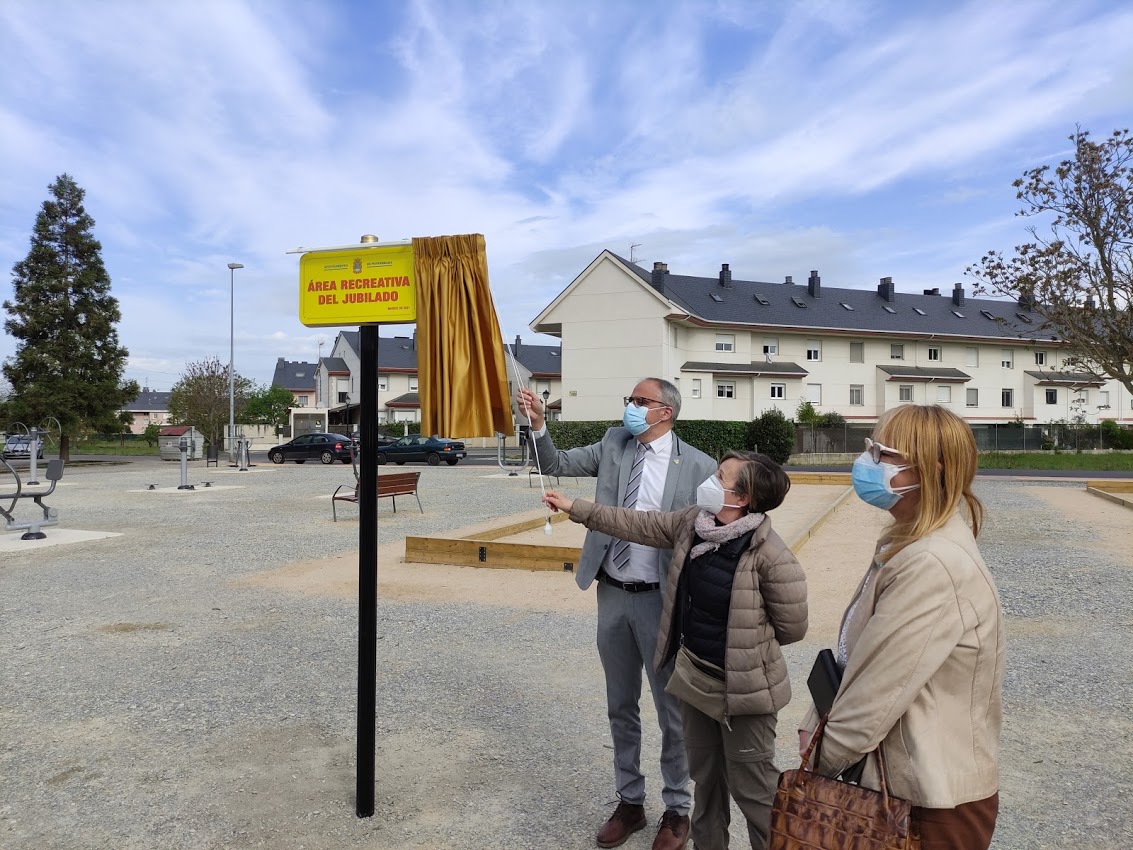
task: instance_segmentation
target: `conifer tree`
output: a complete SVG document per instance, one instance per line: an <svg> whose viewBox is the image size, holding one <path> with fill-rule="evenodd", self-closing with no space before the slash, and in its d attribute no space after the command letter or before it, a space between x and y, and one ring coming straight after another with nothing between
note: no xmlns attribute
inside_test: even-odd
<svg viewBox="0 0 1133 850"><path fill-rule="evenodd" d="M138 383L122 379L128 351L120 345L116 327L121 317L117 299L110 294L111 281L101 258L101 245L93 236L94 221L82 205L85 193L68 174L63 174L49 187L50 195L38 213L26 258L12 266L14 297L3 304L8 314L4 329L17 340L16 353L3 364L3 373L12 386L6 415L33 427L49 416L58 420L62 428L60 455L67 460L71 438L86 430L120 431L120 410L138 394Z"/></svg>

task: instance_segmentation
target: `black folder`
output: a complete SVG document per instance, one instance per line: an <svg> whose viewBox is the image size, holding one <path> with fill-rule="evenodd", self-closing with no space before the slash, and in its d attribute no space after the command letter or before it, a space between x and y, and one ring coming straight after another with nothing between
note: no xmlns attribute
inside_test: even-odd
<svg viewBox="0 0 1133 850"><path fill-rule="evenodd" d="M808 678L808 686L817 711L820 717L827 717L840 687L842 676L842 670L830 649L823 649L818 654ZM848 782L859 782L865 766L866 759L864 758L841 774L841 778Z"/></svg>

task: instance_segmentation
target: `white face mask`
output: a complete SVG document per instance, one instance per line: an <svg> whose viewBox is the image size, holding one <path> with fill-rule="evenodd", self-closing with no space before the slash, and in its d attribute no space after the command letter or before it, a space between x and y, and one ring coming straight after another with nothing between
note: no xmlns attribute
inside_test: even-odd
<svg viewBox="0 0 1133 850"><path fill-rule="evenodd" d="M726 504L725 492L736 492L725 488L716 475L712 475L697 487L696 502L697 506L710 513L716 515L726 507L739 508L744 506Z"/></svg>

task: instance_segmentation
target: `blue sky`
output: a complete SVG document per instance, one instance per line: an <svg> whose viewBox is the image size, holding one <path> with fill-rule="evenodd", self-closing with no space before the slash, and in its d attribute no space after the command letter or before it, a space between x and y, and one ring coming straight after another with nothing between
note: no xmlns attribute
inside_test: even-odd
<svg viewBox="0 0 1133 850"><path fill-rule="evenodd" d="M552 342L529 332L529 323L602 249L668 263L674 273L712 275L727 261L738 279L801 280L817 268L826 286L867 288L892 275L900 292L953 284L989 248L1009 248L1027 238L1010 183L1025 169L1066 157L1076 124L1102 137L1133 117L1133 7L1124 2L738 2L590 2L416 2L137 0L13 0L0 5L0 268L24 258L34 219L55 176L67 171L81 184L123 312L119 336L130 351L129 377L169 390L188 361L229 354L229 261L236 261L236 369L259 382L270 381L276 358L313 360L335 329L306 329L297 320L298 258L290 248L348 244L371 232L386 240L451 233L485 233L493 293L505 337ZM16 341L0 335L0 358L12 354Z"/></svg>

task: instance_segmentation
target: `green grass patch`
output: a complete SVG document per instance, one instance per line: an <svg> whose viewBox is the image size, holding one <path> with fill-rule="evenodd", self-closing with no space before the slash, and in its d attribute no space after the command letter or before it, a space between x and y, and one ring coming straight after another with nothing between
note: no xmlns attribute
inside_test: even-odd
<svg viewBox="0 0 1133 850"><path fill-rule="evenodd" d="M1043 451L1041 452L988 452L979 454L978 465L982 469L1072 470L1077 471L1122 471L1133 472L1133 452L1080 453Z"/></svg>
<svg viewBox="0 0 1133 850"><path fill-rule="evenodd" d="M138 456L159 456L159 448L156 443L152 446L147 445L145 441L127 439L122 441L116 440L101 440L90 439L72 441L70 447L71 456L84 455L115 455Z"/></svg>

